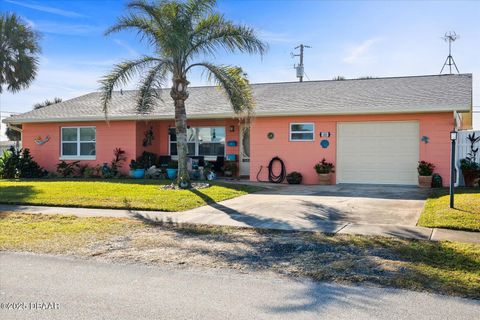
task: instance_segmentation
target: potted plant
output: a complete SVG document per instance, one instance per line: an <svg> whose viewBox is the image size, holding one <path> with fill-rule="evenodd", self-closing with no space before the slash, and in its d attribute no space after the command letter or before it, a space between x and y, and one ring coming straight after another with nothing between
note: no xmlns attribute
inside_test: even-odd
<svg viewBox="0 0 480 320"><path fill-rule="evenodd" d="M474 185L475 180L479 174L480 172L480 165L472 159L470 158L460 159L460 168L461 168L464 179L465 185L467 187L473 187Z"/></svg>
<svg viewBox="0 0 480 320"><path fill-rule="evenodd" d="M303 177L301 173L294 171L288 174L287 173L286 179L289 184L301 184L302 180Z"/></svg>
<svg viewBox="0 0 480 320"><path fill-rule="evenodd" d="M325 158L323 158L320 162L315 165L314 168L316 171L318 175L318 180L320 185L327 185L331 184L331 173L334 172L334 167L333 163L327 162Z"/></svg>
<svg viewBox="0 0 480 320"><path fill-rule="evenodd" d="M418 163L417 170L419 175L418 178L418 184L420 188L430 188L432 185L432 181L433 177L432 176L435 166L435 165L429 162L425 161L419 161Z"/></svg>
<svg viewBox="0 0 480 320"><path fill-rule="evenodd" d="M176 178L178 170L178 162L173 160L170 160L168 164L168 168L166 169L167 177L167 178L172 180Z"/></svg>
<svg viewBox="0 0 480 320"><path fill-rule="evenodd" d="M231 177L236 176L238 167L236 162L234 161L230 161L226 162L223 168L224 174L227 177Z"/></svg>
<svg viewBox="0 0 480 320"><path fill-rule="evenodd" d="M137 161L132 159L129 166L130 166L130 171L129 173L132 178L139 179L144 178L145 174L145 170Z"/></svg>

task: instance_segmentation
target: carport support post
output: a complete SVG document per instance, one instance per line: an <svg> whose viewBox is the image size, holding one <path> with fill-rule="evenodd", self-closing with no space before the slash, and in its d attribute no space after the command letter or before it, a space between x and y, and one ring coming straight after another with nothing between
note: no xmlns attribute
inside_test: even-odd
<svg viewBox="0 0 480 320"><path fill-rule="evenodd" d="M450 208L454 208L454 193L455 173L455 157L456 145L457 133L454 129L450 134L451 140L451 158L450 179Z"/></svg>

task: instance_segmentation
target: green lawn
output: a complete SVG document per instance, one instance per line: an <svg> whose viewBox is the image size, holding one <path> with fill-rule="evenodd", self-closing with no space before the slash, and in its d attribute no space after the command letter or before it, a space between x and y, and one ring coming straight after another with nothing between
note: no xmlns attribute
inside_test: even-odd
<svg viewBox="0 0 480 320"><path fill-rule="evenodd" d="M126 208L144 210L181 211L236 197L260 190L260 188L251 186L217 183L208 188L196 190L166 190L161 187L171 181L139 180L126 179L123 180L0 180L0 203L82 207L103 208Z"/></svg>
<svg viewBox="0 0 480 320"><path fill-rule="evenodd" d="M377 237L342 235L331 236L319 233L303 232L288 232L215 226L163 224L154 224L132 219L107 218L101 217L82 218L59 215L40 215L0 212L0 251L32 252L47 254L65 254L88 258L97 257L105 262L134 263L143 263L151 265L162 265L167 264L204 267L267 271L288 275L307 277L317 281L332 281L344 283L363 283L457 295L480 299L480 245L448 242L436 242Z"/></svg>
<svg viewBox="0 0 480 320"><path fill-rule="evenodd" d="M448 191L444 190L434 192L430 198L426 201L425 207L418 222L418 226L445 228L472 231L480 231L480 190L478 189L459 189L455 191L455 208L451 209L449 206L449 198Z"/></svg>

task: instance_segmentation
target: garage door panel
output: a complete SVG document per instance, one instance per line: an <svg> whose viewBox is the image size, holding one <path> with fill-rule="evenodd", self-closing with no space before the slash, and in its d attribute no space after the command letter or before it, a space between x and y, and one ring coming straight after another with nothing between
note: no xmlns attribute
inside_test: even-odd
<svg viewBox="0 0 480 320"><path fill-rule="evenodd" d="M338 123L337 138L337 182L342 183L369 183L392 184L417 184L416 168L419 157L419 127L418 122L411 122L370 122L348 123Z"/></svg>

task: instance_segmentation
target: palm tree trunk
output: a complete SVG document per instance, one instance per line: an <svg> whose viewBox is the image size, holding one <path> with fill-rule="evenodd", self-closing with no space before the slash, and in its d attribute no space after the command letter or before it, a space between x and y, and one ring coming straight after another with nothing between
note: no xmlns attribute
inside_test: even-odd
<svg viewBox="0 0 480 320"><path fill-rule="evenodd" d="M185 105L185 101L188 97L187 87L189 82L185 79L174 79L174 83L170 93L174 101L175 111L175 120L177 144L178 164L177 184L183 187L190 187L190 180L187 168L187 156L188 152L187 139L187 119Z"/></svg>

